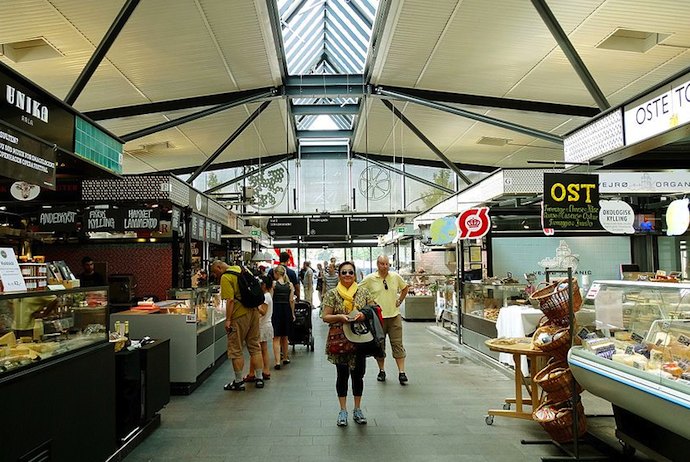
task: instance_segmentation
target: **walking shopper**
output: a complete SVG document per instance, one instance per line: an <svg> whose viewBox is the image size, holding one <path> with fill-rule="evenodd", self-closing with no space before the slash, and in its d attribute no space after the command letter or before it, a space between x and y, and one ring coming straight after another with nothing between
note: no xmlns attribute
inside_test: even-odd
<svg viewBox="0 0 690 462"><path fill-rule="evenodd" d="M250 356L250 361L255 369L255 388L264 388L261 350L260 343L259 320L260 315L257 309L244 307L241 302L238 276L229 272L241 273L242 269L238 266L231 266L224 262L217 260L212 263L210 270L216 280L220 281L221 297L226 302L226 318L225 325L228 341L228 357L232 362L235 377L233 381L224 386L224 390L245 391L245 385L243 380L244 356L242 350L244 344L247 348Z"/></svg>
<svg viewBox="0 0 690 462"><path fill-rule="evenodd" d="M319 300L319 305L323 304L322 303L324 292L324 268L321 263L317 263L317 271L316 280L317 278L316 287L316 291L318 292Z"/></svg>
<svg viewBox="0 0 690 462"><path fill-rule="evenodd" d="M392 352L398 368L398 378L401 385L407 385L408 379L405 370L405 361L406 353L403 343L403 336L402 319L399 307L407 296L409 287L399 274L389 271L390 263L387 256L382 255L377 258L377 271L366 276L360 285L368 289L382 310L384 334L388 337ZM386 379L386 374L384 366L385 358L376 358L379 368L377 380L383 383Z"/></svg>
<svg viewBox="0 0 690 462"><path fill-rule="evenodd" d="M272 322L273 303L272 294L272 281L266 276L261 276L261 287L264 293L264 303L258 307L260 318L259 325L261 354L263 363L263 380L270 380L270 373L266 372L270 369L270 358L269 354L268 343L273 341L274 333ZM248 375L244 378L244 382L253 382L256 380L254 368L250 365L249 371Z"/></svg>
<svg viewBox="0 0 690 462"><path fill-rule="evenodd" d="M299 300L300 294L300 281L297 272L287 266L290 259L290 254L286 252L281 252L279 255L279 259L280 265L283 265L286 270L286 274L290 281L293 285L294 289L294 295L297 300ZM268 272L268 276L273 280L273 273L274 269L270 269Z"/></svg>
<svg viewBox="0 0 690 462"><path fill-rule="evenodd" d="M274 358L275 362L274 369L281 370L281 348L283 353L282 360L282 365L286 365L290 363L288 346L288 340L295 318L294 286L289 280L286 275L286 266L279 265L274 268L273 274L274 278L273 287L273 310L272 320L274 331L273 344Z"/></svg>
<svg viewBox="0 0 690 462"><path fill-rule="evenodd" d="M373 298L367 289L360 287L355 281L355 264L346 261L340 264L338 269L339 281L336 287L325 294L323 302L323 321L335 328L341 327L345 323L363 320L364 316L361 312L352 319L347 315L355 309L359 309L373 302ZM363 380L366 364L364 354L355 352L339 354L329 353L327 344L326 352L329 362L336 365L336 388L340 409L336 422L338 426L348 426L348 416L346 400L348 389L348 379L351 378L354 399L353 420L358 424L366 424L367 420L361 409L361 402L364 384Z"/></svg>
<svg viewBox="0 0 690 462"><path fill-rule="evenodd" d="M304 274L302 278L301 283L304 289L304 300L308 301L311 305L313 300L314 280L314 273L311 267L310 261L304 261Z"/></svg>

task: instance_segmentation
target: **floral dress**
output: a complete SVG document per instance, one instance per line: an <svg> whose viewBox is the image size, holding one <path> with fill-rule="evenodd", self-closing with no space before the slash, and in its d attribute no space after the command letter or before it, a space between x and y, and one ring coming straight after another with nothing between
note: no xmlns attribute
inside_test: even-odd
<svg viewBox="0 0 690 462"><path fill-rule="evenodd" d="M346 314L343 297L338 292L337 287L328 291L324 296L322 305L325 307L333 307L333 314ZM375 304L373 297L367 288L359 286L353 300L354 309L360 309L365 306ZM325 352L330 363L337 364L349 364L350 368L354 368L356 353L344 354L330 354L326 348ZM331 323L332 326L342 325L342 323Z"/></svg>

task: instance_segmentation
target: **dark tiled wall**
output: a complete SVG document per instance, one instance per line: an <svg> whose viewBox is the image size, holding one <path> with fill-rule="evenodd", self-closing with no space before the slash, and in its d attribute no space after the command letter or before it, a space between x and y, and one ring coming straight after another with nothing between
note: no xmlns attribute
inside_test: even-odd
<svg viewBox="0 0 690 462"><path fill-rule="evenodd" d="M77 246L55 245L47 245L35 248L34 255L45 255L47 261L64 260L77 276L81 271L81 259L87 255L93 258L95 262L108 262L108 275L119 274L135 274L137 285L135 292L136 296L155 295L162 300L166 298L166 292L172 285L172 252L170 244L145 243L127 244L116 244L85 244Z"/></svg>

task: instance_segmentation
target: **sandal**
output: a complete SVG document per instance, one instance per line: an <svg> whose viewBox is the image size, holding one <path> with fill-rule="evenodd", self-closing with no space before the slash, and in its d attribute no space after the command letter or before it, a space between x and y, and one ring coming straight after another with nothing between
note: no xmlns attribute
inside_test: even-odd
<svg viewBox="0 0 690 462"><path fill-rule="evenodd" d="M248 375L243 378L243 382L250 383L257 381L255 375Z"/></svg>
<svg viewBox="0 0 690 462"><path fill-rule="evenodd" d="M291 361L288 359L284 359L283 362L284 365L290 364Z"/></svg>
<svg viewBox="0 0 690 462"><path fill-rule="evenodd" d="M271 375L266 373L263 373L263 380L269 380L271 379Z"/></svg>
<svg viewBox="0 0 690 462"><path fill-rule="evenodd" d="M274 364L274 368L275 370L279 370L281 369L281 365L280 364L276 364L275 366Z"/></svg>

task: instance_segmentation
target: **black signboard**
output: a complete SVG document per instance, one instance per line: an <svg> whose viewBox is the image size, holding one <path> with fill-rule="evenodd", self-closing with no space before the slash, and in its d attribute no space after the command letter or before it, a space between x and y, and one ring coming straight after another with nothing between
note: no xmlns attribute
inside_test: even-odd
<svg viewBox="0 0 690 462"><path fill-rule="evenodd" d="M123 217L121 209L105 208L93 208L85 210L84 217L85 231L90 232L123 232Z"/></svg>
<svg viewBox="0 0 690 462"><path fill-rule="evenodd" d="M53 231L58 232L75 232L81 228L82 214L79 209L71 208L66 208L62 209L45 209L40 212L36 218L36 224L41 232L49 232Z"/></svg>
<svg viewBox="0 0 690 462"><path fill-rule="evenodd" d="M37 141L23 134L0 121L0 170L3 176L19 180L42 187L54 190L56 181L55 170L55 163L56 155L51 146Z"/></svg>
<svg viewBox="0 0 690 462"><path fill-rule="evenodd" d="M138 208L128 208L122 210L123 227L124 231L158 231L160 220L160 208L152 208L140 207Z"/></svg>
<svg viewBox="0 0 690 462"><path fill-rule="evenodd" d="M545 229L564 230L592 230L601 229L599 221L599 186L598 175L592 174L570 174L544 173L544 194L543 225Z"/></svg>
<svg viewBox="0 0 690 462"><path fill-rule="evenodd" d="M309 234L313 236L328 236L347 235L347 218L343 217L313 217L309 219Z"/></svg>
<svg viewBox="0 0 690 462"><path fill-rule="evenodd" d="M55 97L27 79L16 73L8 67L0 63L0 119L48 142L53 143L70 152L74 150L75 115Z"/></svg>
<svg viewBox="0 0 690 462"><path fill-rule="evenodd" d="M352 237L365 236L369 236L384 235L388 232L390 227L388 218L384 217L353 217L355 216L349 218L349 232Z"/></svg>
<svg viewBox="0 0 690 462"><path fill-rule="evenodd" d="M202 194L191 188L189 190L189 205L193 211L202 215L208 215L208 198Z"/></svg>
<svg viewBox="0 0 690 462"><path fill-rule="evenodd" d="M180 225L181 213L180 209L173 207L171 211L171 227L173 231L175 231L179 232L181 227Z"/></svg>
<svg viewBox="0 0 690 462"><path fill-rule="evenodd" d="M214 225L209 219L206 219L205 224L205 241L211 242L210 241L212 232L211 229Z"/></svg>
<svg viewBox="0 0 690 462"><path fill-rule="evenodd" d="M307 218L292 218L282 217L280 218L270 218L267 225L267 232L273 237L291 237L307 235Z"/></svg>
<svg viewBox="0 0 690 462"><path fill-rule="evenodd" d="M201 217L199 215L193 214L192 213L191 222L191 229L190 231L191 239L199 240L199 221Z"/></svg>

